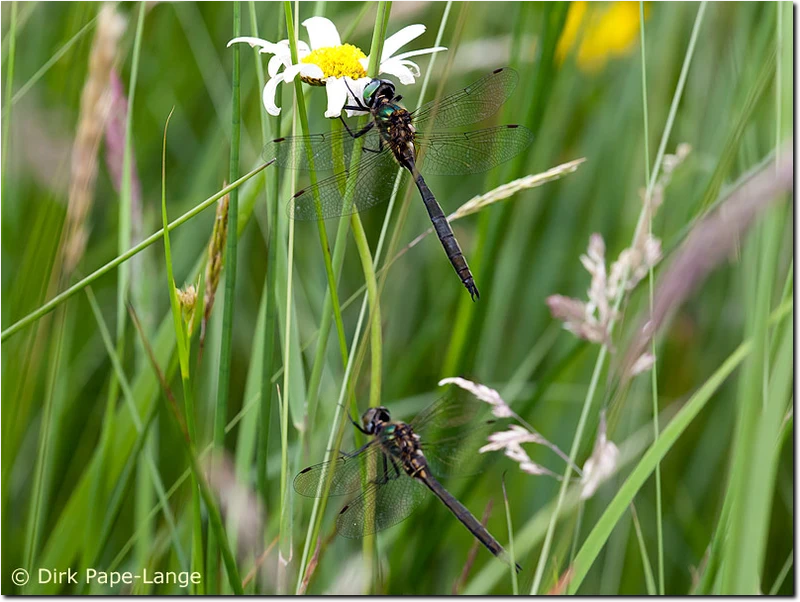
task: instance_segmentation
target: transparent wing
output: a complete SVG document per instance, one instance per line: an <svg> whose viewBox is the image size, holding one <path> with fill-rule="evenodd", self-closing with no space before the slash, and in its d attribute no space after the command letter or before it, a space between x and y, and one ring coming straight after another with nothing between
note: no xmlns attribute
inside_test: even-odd
<svg viewBox="0 0 800 602"><path fill-rule="evenodd" d="M477 123L496 113L500 106L506 102L516 87L519 75L513 70L506 67L496 70L469 86L447 96L438 103L433 101L424 105L412 114L416 127L434 128L453 128Z"/></svg>
<svg viewBox="0 0 800 602"><path fill-rule="evenodd" d="M432 474L438 477L463 477L478 474L482 471L481 460L478 454L479 448L487 444L489 435L497 429L497 421L489 419L476 421L467 428L462 428L458 434L448 437L441 437L429 442L421 441L420 446L427 461Z"/></svg>
<svg viewBox="0 0 800 602"><path fill-rule="evenodd" d="M375 206L388 200L394 185L394 175L399 168L390 150L386 149L378 154L370 154L360 161L357 177L351 180L349 170L345 170L297 192L288 203L288 215L297 220L315 220L319 218L326 219L359 212ZM351 198L351 203L345 207L345 198ZM316 203L318 199L321 211L318 213Z"/></svg>
<svg viewBox="0 0 800 602"><path fill-rule="evenodd" d="M349 166L354 143L354 139L347 130L343 130L335 132L315 134L307 136L299 136L278 138L266 144L261 155L267 161L274 159L278 165L285 168L303 170L331 170L340 171ZM376 127L363 136L363 156L367 159L371 154L370 149L375 151L380 149L380 136Z"/></svg>
<svg viewBox="0 0 800 602"><path fill-rule="evenodd" d="M393 471L384 482L376 482L369 485L360 496L344 507L337 518L337 531L340 535L350 538L359 538L388 528L404 520L419 507L429 494L427 487L422 483L408 476L399 464L395 464L399 472Z"/></svg>
<svg viewBox="0 0 800 602"><path fill-rule="evenodd" d="M443 396L419 413L409 424L419 437L427 437L437 435L443 436L448 429L460 429L476 418L486 404L482 402L468 392L460 388L453 386ZM452 431L451 435L458 434Z"/></svg>
<svg viewBox="0 0 800 602"><path fill-rule="evenodd" d="M423 135L416 138L417 153L422 153L421 171L426 174L441 175L465 175L489 170L509 160L525 150L533 142L533 133L523 126L513 125L506 125L474 131L459 133L446 133L438 132L427 136Z"/></svg>
<svg viewBox="0 0 800 602"><path fill-rule="evenodd" d="M295 477L293 485L296 492L307 497L320 497L322 493L322 487L329 472L333 470L330 495L345 495L355 493L362 489L362 475L384 473L385 455L377 440L372 440L363 451L350 455L344 455L338 459L317 464L304 469Z"/></svg>
<svg viewBox="0 0 800 602"><path fill-rule="evenodd" d="M420 446L434 475L442 477L459 476L467 476L480 472L480 459L477 455L479 448L487 443L487 436L498 428L498 421L491 416L491 407L463 389L452 387L448 393L419 414L410 424L415 433L420 436Z"/></svg>

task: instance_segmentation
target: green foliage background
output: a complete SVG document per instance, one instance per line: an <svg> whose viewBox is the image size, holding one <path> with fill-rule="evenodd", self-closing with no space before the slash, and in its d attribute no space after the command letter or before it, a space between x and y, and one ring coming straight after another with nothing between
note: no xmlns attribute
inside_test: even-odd
<svg viewBox="0 0 800 602"><path fill-rule="evenodd" d="M646 145L653 163L700 6L693 3L653 3L645 6L648 139L644 136L641 51L638 28L626 49L589 70L576 62L577 40L563 59L556 54L569 3L394 3L386 35L414 22L428 29L406 49L432 47L440 26L447 52L437 57L426 100L464 86L496 67L510 65L522 76L517 91L503 109L500 122L525 124L537 136L529 153L491 172L464 178L429 178L446 211L515 178L585 156L577 172L458 221L454 227L483 296L473 306L433 237L427 238L392 265L380 301L382 327L381 398L396 418L408 419L436 397L438 379L460 374L508 393L516 411L565 451L571 446L599 350L559 328L544 303L551 293L584 298L590 278L578 261L592 233L602 233L611 259L631 243L646 180ZM651 476L633 499L641 536L637 537L631 509L624 511L578 589L581 594L794 592L793 541L794 473L792 392L779 384L793 377L793 349L780 343L793 322L782 317L767 331L766 316L793 296L791 207L784 201L760 221L657 336L657 401L662 429L702 385L715 384L704 408L670 447L660 467L661 541L655 481ZM101 332L119 333L119 270L91 283L103 321L99 322L84 291L2 342L2 593L131 591L66 585L13 586L10 575L15 567L189 570L193 514L183 441L129 317L117 353L146 431L137 436ZM282 536L245 592L294 592L312 502L280 493L281 471L289 478L324 455L344 375L335 328L328 341L316 417L310 424L305 402L327 282L316 225L295 224L291 336L286 346L287 201L293 174L270 167L239 188L238 262L231 330L223 328L224 284L220 286L201 360L194 340L191 377L200 450L212 441L223 338L232 336L226 422L236 421L224 440L242 485L266 492L263 546ZM2 224L2 326L4 330L66 288L57 251L67 208L70 161L98 3L2 3L2 39L3 91ZM101 144L87 248L76 272L84 276L119 255L119 232L138 219L139 239L160 229L161 144L166 117L174 106L166 154L166 203L172 220L220 190L230 178L232 4L157 3L145 10L130 140L142 193L141 218L122 215ZM667 148L686 141L694 150L674 176L652 227L669 260L689 229L738 178L770 156L793 131L792 18L790 3L708 3ZM473 539L436 501L370 544L330 536L340 502L332 498L322 523L322 547L308 592L450 593L464 566ZM620 391L611 373L648 304L647 278L624 302L609 361L604 362L576 461L581 466L592 450L600 405L612 405L609 436L624 449L621 471L586 504L564 506L543 566L539 592L552 589L652 440L652 391L649 373ZM526 474L502 458L476 478L445 483L478 517L493 499L489 530L502 542L509 541L500 486L505 472L521 591L530 591L560 484ZM183 409L162 244L159 240L130 262L130 300ZM241 176L260 163L263 109L253 50L241 45ZM193 281L211 233L214 209L208 209L170 233L176 284ZM299 23L313 15L326 15L367 53L378 3L309 2L299 5ZM272 351L278 368L291 361L286 457L282 457L278 396L259 405L264 351ZM754 495L757 512L736 496L742 437L749 429L752 457L769 456L768 477ZM512 582L505 567L480 548L463 592L510 594ZM242 34L253 35L253 12L261 38L285 39L284 5L272 3L242 4ZM140 5L118 4L129 25L121 40L119 73L128 90ZM342 303L362 289L365 274L350 235L338 289ZM763 356L749 356L732 376L712 382L712 376L744 340L766 342ZM328 132L323 90L305 87L311 132ZM741 423L746 403L780 408L775 430ZM430 224L414 193L399 240L404 246ZM368 405L369 355L349 381L361 411ZM360 216L373 251L385 216L378 208ZM279 309L274 351L264 342L265 300ZM361 295L341 312L348 345L357 323ZM545 449L530 449L531 458L562 474L564 464ZM293 88L284 85L282 133L291 129ZM170 516L152 510L160 499L153 470L169 494ZM725 535L763 519L764 527L739 538L732 549ZM206 591L230 591L224 566ZM179 592L175 586L136 586L134 593ZM267 271L267 242L278 248L276 271ZM419 83L402 90L407 107L415 107ZM242 577L254 565L251 553L236 556ZM258 478L257 450L267 449L267 472ZM280 202L278 231L268 228L273 203ZM734 577L741 570L753 578L743 591ZM270 431L264 432L259 411L270 411ZM274 550L292 559L285 571ZM348 427L342 448L355 445ZM332 246L336 222L326 223ZM203 510L203 541L210 528Z"/></svg>

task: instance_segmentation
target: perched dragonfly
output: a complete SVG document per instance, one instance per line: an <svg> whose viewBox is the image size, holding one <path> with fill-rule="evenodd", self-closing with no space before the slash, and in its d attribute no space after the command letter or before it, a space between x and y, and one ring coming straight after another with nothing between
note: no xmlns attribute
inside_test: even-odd
<svg viewBox="0 0 800 602"><path fill-rule="evenodd" d="M395 95L395 85L389 80L373 79L364 88L361 99L354 95L356 105L345 105L345 109L370 113L371 120L359 131L350 130L343 118L344 130L327 134L278 138L266 145L263 155L266 160L275 159L280 166L308 170L336 170L336 174L297 192L289 202L289 215L298 220L326 219L364 210L389 200L394 182L391 171L399 165L409 171L420 193L436 232L453 267L474 300L480 296L471 271L442 209L417 168L417 158L422 155L422 169L428 175L465 175L489 170L519 154L531 144L533 137L528 129L519 125L505 125L467 132L454 132L445 130L477 123L493 115L510 96L517 85L518 74L506 68L496 70L469 86L449 95L440 101L426 104L412 113L398 104L402 96ZM357 176L351 179L349 169L355 139L363 138Z"/></svg>
<svg viewBox="0 0 800 602"><path fill-rule="evenodd" d="M337 518L337 533L349 538L359 538L390 527L405 519L433 493L492 554L508 562L506 551L469 510L444 488L435 477L464 475L464 466L474 459L476 449L491 431L493 420L476 420L475 416L486 404L464 394L452 393L440 399L408 423L392 420L386 407L369 408L362 416L362 425L351 419L356 428L372 438L355 452L342 454L338 459L304 468L294 479L294 488L299 494L309 497L322 497L326 479L330 479L330 495L360 494L342 508Z"/></svg>

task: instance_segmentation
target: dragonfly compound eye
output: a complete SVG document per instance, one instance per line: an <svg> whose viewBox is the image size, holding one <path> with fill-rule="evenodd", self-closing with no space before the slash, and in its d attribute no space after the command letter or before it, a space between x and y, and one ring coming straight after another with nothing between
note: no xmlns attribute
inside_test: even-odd
<svg viewBox="0 0 800 602"><path fill-rule="evenodd" d="M373 103L375 94L381 86L382 81L378 79L373 79L364 87L363 94L363 100L367 106L371 106Z"/></svg>

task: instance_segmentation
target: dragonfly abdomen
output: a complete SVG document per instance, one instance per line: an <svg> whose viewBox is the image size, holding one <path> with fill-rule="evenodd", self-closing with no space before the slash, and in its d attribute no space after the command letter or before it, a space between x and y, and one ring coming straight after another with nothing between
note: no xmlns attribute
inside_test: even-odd
<svg viewBox="0 0 800 602"><path fill-rule="evenodd" d="M470 511L453 496L433 477L428 472L426 477L417 476L448 508L459 520L491 553L505 562L509 561L508 555L506 551L479 521L474 517ZM517 571L522 569L517 565Z"/></svg>
<svg viewBox="0 0 800 602"><path fill-rule="evenodd" d="M462 251L456 239L452 229L438 202L421 175L417 173L412 163L412 173L414 173L415 182L421 195L437 235L453 267L474 301L481 297L473 276Z"/></svg>

